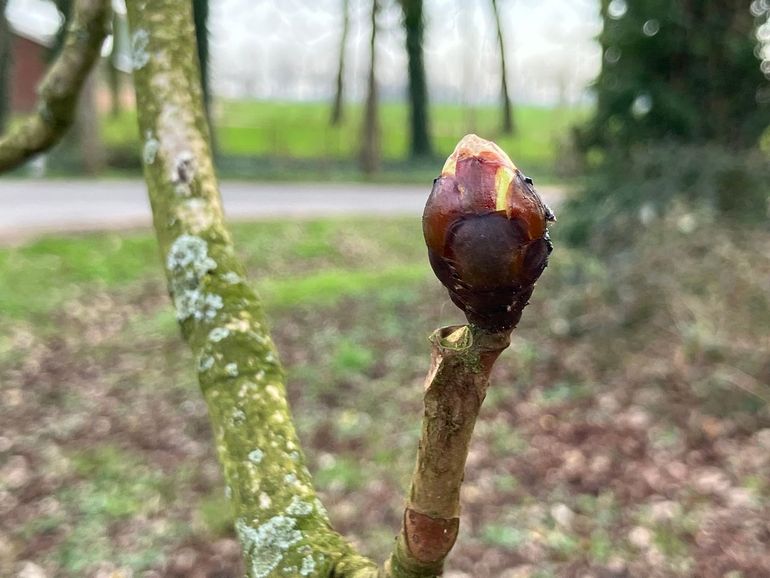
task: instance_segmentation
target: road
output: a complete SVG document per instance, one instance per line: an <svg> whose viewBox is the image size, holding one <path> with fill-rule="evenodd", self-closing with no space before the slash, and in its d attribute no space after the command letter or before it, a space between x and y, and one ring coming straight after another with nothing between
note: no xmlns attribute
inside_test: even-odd
<svg viewBox="0 0 770 578"><path fill-rule="evenodd" d="M149 227L151 215L143 180L66 180L0 179L0 243L16 243L44 233ZM221 186L226 215L231 220L245 220L276 217L306 217L361 214L387 216L417 216L421 214L430 186L347 183L265 183L224 181ZM560 187L546 187L537 187L548 204L557 204L562 195Z"/></svg>

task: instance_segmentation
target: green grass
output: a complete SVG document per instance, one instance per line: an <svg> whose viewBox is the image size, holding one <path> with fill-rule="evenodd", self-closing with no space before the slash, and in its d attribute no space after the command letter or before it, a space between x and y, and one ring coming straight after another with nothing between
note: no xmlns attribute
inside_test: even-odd
<svg viewBox="0 0 770 578"><path fill-rule="evenodd" d="M649 493L640 470L665 473L671 461L685 464L694 450L710 457L708 464L692 465L693 476L718 468L761 506L768 501L768 466L756 458L767 445L761 430L770 427L768 410L747 407L767 383L767 276L770 272L770 237L764 232L733 229L703 221L695 231L683 232L676 215L645 232L615 257L570 248L558 240L551 260L508 350L498 363L474 438L463 498L464 533L453 552L452 570L468 571L491 559L488 576L499 576L539 551L530 576L557 577L575 568L603 576L616 558L640 564L638 575L693 576L690 561L697 555L716 566L719 555L699 548L695 539L708 516L732 517L736 526L714 527L743 557L758 550L743 528L760 527L766 512L695 494L689 478L672 487L669 498L683 514L660 520L660 494ZM0 407L4 432L35 472L8 518L21 520L8 531L19 560L32 560L53 577L91 576L106 561L134 575L170 567L180 554L196 551L198 568L211 568L211 544L233 545L232 513L222 487L205 405L195 385L194 362L182 342L163 285L161 262L150 232L47 237L16 248L0 248L0 396L9 402ZM287 391L311 471L337 528L358 540L378 560L387 555L400 520L420 427L422 385L430 354L426 336L433 328L462 319L428 269L418 219L328 219L240 224L232 228L239 253L261 293L287 373ZM626 538L636 525L650 530L658 558L647 558ZM725 426L713 441L701 431L697 417L714 416ZM646 415L651 422L642 430L627 424L630 416ZM744 576L767 574L747 558ZM742 388L719 381L721 375L743 377ZM566 506L575 514L563 523L554 512ZM609 459L611 470L594 467ZM585 459L567 461L577 450ZM705 338L686 340L695 331Z"/></svg>
<svg viewBox="0 0 770 578"><path fill-rule="evenodd" d="M112 446L100 446L86 449L71 456L70 461L74 473L79 479L76 483L63 487L56 496L62 507L57 513L37 519L24 530L30 535L57 530L69 516L79 520L57 551L55 559L62 568L73 575L80 575L103 560L112 560L133 567L149 567L159 560L168 537L161 530L146 538L146 546L142 551L133 553L123 552L119 546L111 541L104 529L128 521L135 517L159 518L163 516L164 506L173 493L171 480L143 464L140 458ZM174 532L183 532L180 527Z"/></svg>
<svg viewBox="0 0 770 578"><path fill-rule="evenodd" d="M380 289L413 284L427 278L428 270L427 265L410 264L402 266L394 266L381 270L370 270L356 271L336 270L326 271L294 279L272 280L268 279L257 283L258 289L266 304L276 308L287 308L309 302L320 305L329 306L334 304L344 297L362 297L374 288Z"/></svg>
<svg viewBox="0 0 770 578"><path fill-rule="evenodd" d="M426 278L428 271L419 226L410 220L362 221L353 218L304 221L271 221L256 225L240 224L233 227L236 243L248 268L257 273L257 288L270 307L285 308L309 301L330 306L344 296L361 296L374 287L396 287ZM57 306L98 290L123 292L139 288L143 283L162 283L161 261L155 239L146 232L113 232L78 236L58 236L46 237L20 247L0 248L0 301L6 319L32 319L41 323Z"/></svg>
<svg viewBox="0 0 770 578"><path fill-rule="evenodd" d="M245 166L237 161L238 157L257 157L273 159L265 164L258 163L256 176L291 173L294 167L303 167L305 171L337 172L343 175L354 171L360 138L361 105L350 105L347 110L346 121L339 127L330 127L328 122L329 108L326 103L293 103L250 101L219 101L215 107L215 118L217 141L222 158L220 163L225 175L244 176L255 170L253 160ZM588 110L574 108L562 109L520 105L515 110L518 132L514 135L501 135L498 108L491 106L471 108L456 105L434 105L431 109L431 126L437 157L446 157L462 135L471 132L493 139L505 149L522 169L531 173L549 176L554 173L559 143L566 137L571 126L586 117ZM382 150L386 172L395 172L422 179L424 172L436 171L435 161L426 164L402 163L408 155L408 108L402 103L386 103L381 106ZM105 118L103 132L106 143L113 147L139 148L134 111L126 111L119 116ZM283 165L281 159L294 159Z"/></svg>

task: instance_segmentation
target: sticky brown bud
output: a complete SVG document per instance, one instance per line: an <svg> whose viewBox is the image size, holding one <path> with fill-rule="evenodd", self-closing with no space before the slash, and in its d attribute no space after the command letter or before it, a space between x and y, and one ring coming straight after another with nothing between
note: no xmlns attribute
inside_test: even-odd
<svg viewBox="0 0 770 578"><path fill-rule="evenodd" d="M552 246L548 237L547 223L556 219L536 192L530 179L523 175L497 144L468 134L459 143L444 165L441 176L436 179L423 214L423 229L432 268L439 279L447 288L454 303L464 311L469 322L491 331L510 329L517 324L532 292L536 281L546 266Z"/></svg>

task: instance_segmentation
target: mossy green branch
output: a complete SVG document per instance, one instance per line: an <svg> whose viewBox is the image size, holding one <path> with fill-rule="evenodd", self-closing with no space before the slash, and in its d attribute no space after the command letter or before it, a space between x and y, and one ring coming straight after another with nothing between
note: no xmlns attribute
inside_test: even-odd
<svg viewBox="0 0 770 578"><path fill-rule="evenodd" d="M38 90L39 95L36 112L0 138L0 173L16 168L34 156L50 148L64 135L74 120L79 92L100 54L101 47L108 32L111 9L109 0L76 0L74 15L66 36L64 45L58 57L46 75Z"/></svg>
<svg viewBox="0 0 770 578"><path fill-rule="evenodd" d="M156 231L169 287L183 335L194 353L199 380L208 407L221 463L236 516L236 530L241 541L249 575L255 578L274 576L377 576L375 564L359 556L330 526L326 511L316 496L286 400L283 371L265 323L259 298L245 281L244 268L237 259L225 224L213 165L199 79L191 4L184 0L135 0L127 2L130 26L143 161Z"/></svg>
<svg viewBox="0 0 770 578"><path fill-rule="evenodd" d="M402 529L385 572L394 578L430 578L441 575L445 558L453 546L458 533L460 510L460 491L472 433L489 383L489 375L494 363L500 354L510 344L510 330L491 333L470 325L441 328L431 336L432 350L431 368L426 378L422 430L415 468L404 513Z"/></svg>

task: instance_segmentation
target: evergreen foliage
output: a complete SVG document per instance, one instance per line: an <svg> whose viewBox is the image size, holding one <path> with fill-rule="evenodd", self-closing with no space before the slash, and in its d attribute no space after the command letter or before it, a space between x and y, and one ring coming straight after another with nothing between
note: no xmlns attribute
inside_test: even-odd
<svg viewBox="0 0 770 578"><path fill-rule="evenodd" d="M597 98L597 111L591 122L578 133L578 143L582 149L629 150L634 144L662 140L693 143L719 143L729 147L747 148L755 145L770 124L770 58L757 37L770 36L768 17L770 1L759 0L601 0L601 11L604 27L599 39L603 52L602 70L594 85Z"/></svg>

